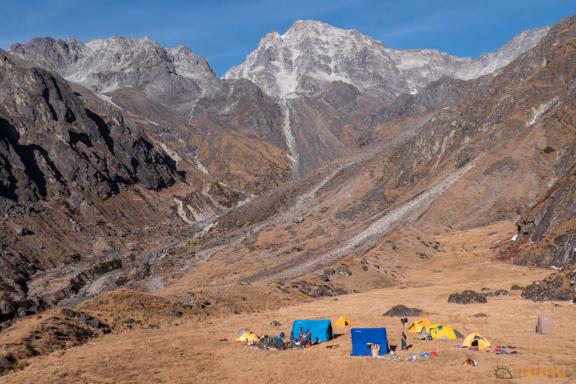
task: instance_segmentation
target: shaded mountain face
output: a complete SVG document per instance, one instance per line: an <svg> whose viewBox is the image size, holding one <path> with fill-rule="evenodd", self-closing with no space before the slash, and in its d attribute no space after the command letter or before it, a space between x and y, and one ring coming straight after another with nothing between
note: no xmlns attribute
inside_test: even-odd
<svg viewBox="0 0 576 384"><path fill-rule="evenodd" d="M436 50L395 50L386 48L378 41L368 37L355 30L343 30L318 21L301 20L296 22L283 36L274 31L264 37L256 50L249 54L244 62L226 73L225 78L249 78L269 94L276 97L291 97L318 93L324 84L335 81L340 81L354 86L364 93L386 99L392 99L402 93L416 93L431 82L446 76L458 79L473 79L491 72L506 65L519 55L535 46L547 32L547 28L523 32L495 53L488 54L477 60L455 57Z"/></svg>
<svg viewBox="0 0 576 384"><path fill-rule="evenodd" d="M200 172L217 177L221 181L243 192L258 193L286 181L291 174L281 126L283 118L279 105L248 80L218 80L205 59L196 56L187 47L165 48L146 38L137 39L113 37L106 40L95 40L85 43L72 39L65 41L48 38L34 39L26 44L16 44L11 49L12 53L23 59L58 73L69 81L90 89L114 107L128 112L126 118L131 118L156 140Z"/></svg>
<svg viewBox="0 0 576 384"><path fill-rule="evenodd" d="M95 96L92 102L82 98L59 76L21 61L0 50L0 210L2 214L0 221L0 302L13 312L0 314L3 319L29 314L56 303L77 292L84 285L101 275L121 268L123 262L117 257L109 258L128 246L129 237L146 232L147 220L153 219L166 225L170 210L166 202L157 197L168 188L182 183L183 175L177 170L175 161L137 128L126 124L123 115ZM62 268L54 275L41 277L42 272L58 267Z"/></svg>
<svg viewBox="0 0 576 384"><path fill-rule="evenodd" d="M44 70L28 66L0 51L0 106L2 177L1 196L7 199L19 202L28 202L51 196L68 196L76 191L100 198L107 198L124 188L139 184L154 190L159 190L173 184L177 177L173 161L162 151L153 146L145 137L125 126L121 115L112 115L104 119L92 111L85 109L66 82Z"/></svg>
<svg viewBox="0 0 576 384"><path fill-rule="evenodd" d="M553 28L549 37L545 38L546 45L532 53L532 65L539 68L538 75L534 80L546 84L555 83L560 90L556 95L532 110L532 117L528 123L546 129L548 142L539 148L539 157L552 166L553 176L547 187L531 204L520 208L521 217L518 221L518 232L509 255L516 263L544 266L562 267L574 261L576 257L576 229L575 224L576 212L574 188L576 165L576 105L574 101L576 94L576 70L572 64L576 56L575 42L576 36L575 17L563 21Z"/></svg>

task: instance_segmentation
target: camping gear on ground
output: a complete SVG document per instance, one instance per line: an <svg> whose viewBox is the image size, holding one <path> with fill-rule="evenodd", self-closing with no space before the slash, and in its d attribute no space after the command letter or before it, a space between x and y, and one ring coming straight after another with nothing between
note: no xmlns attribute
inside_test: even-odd
<svg viewBox="0 0 576 384"><path fill-rule="evenodd" d="M378 356L379 356L380 349L380 345L379 344L367 343L367 345L371 352L371 356L375 358Z"/></svg>
<svg viewBox="0 0 576 384"><path fill-rule="evenodd" d="M412 333L418 333L422 331L423 328L431 324L431 321L426 318L422 318L415 321L408 327L408 331Z"/></svg>
<svg viewBox="0 0 576 384"><path fill-rule="evenodd" d="M536 328L536 333L546 335L550 335L554 333L553 320L551 316L546 315L542 315L538 317L538 320Z"/></svg>
<svg viewBox="0 0 576 384"><path fill-rule="evenodd" d="M418 356L414 353L412 353L412 354L408 356L406 360L410 361L414 361L417 360Z"/></svg>
<svg viewBox="0 0 576 384"><path fill-rule="evenodd" d="M468 366L476 366L479 364L474 360L469 358L464 361L463 365Z"/></svg>
<svg viewBox="0 0 576 384"><path fill-rule="evenodd" d="M431 356L431 354L426 352L422 353L420 353L419 356L421 358L430 358Z"/></svg>
<svg viewBox="0 0 576 384"><path fill-rule="evenodd" d="M332 337L332 328L330 320L294 320L291 333L291 340L295 341L299 341L300 335L309 333L309 342L312 344L316 344L318 342L325 342L329 341Z"/></svg>
<svg viewBox="0 0 576 384"><path fill-rule="evenodd" d="M477 333L471 333L466 337L462 343L462 346L470 348L471 347L476 347L480 350L484 350L489 349L491 345L487 339Z"/></svg>
<svg viewBox="0 0 576 384"><path fill-rule="evenodd" d="M453 328L443 324L438 323L434 323L429 325L424 328L425 333L433 339L442 340L454 340L463 338L463 335Z"/></svg>
<svg viewBox="0 0 576 384"><path fill-rule="evenodd" d="M336 321L334 325L334 327L348 327L352 325L352 323L350 319L348 317L344 316L340 316Z"/></svg>
<svg viewBox="0 0 576 384"><path fill-rule="evenodd" d="M260 338L253 332L249 331L247 332L246 332L242 335L236 338L236 341L240 342L247 345L252 345L258 342Z"/></svg>
<svg viewBox="0 0 576 384"><path fill-rule="evenodd" d="M499 355L508 354L515 354L519 353L515 350L513 351L508 351L508 349L504 347L495 347L492 351Z"/></svg>
<svg viewBox="0 0 576 384"><path fill-rule="evenodd" d="M280 331L280 335L274 337L266 335L260 338L256 345L260 349L264 349L283 350L288 349L293 347L293 342L284 342L284 333Z"/></svg>
<svg viewBox="0 0 576 384"><path fill-rule="evenodd" d="M245 327L241 328L235 333L235 341L240 341L239 338L243 336L246 333L252 331L249 328Z"/></svg>
<svg viewBox="0 0 576 384"><path fill-rule="evenodd" d="M433 350L433 351L430 352L430 354L433 358L434 357L438 356L438 353L437 352Z"/></svg>
<svg viewBox="0 0 576 384"><path fill-rule="evenodd" d="M352 356L371 356L374 345L379 345L378 355L381 356L388 353L388 344L386 328L353 328L350 330L352 343Z"/></svg>

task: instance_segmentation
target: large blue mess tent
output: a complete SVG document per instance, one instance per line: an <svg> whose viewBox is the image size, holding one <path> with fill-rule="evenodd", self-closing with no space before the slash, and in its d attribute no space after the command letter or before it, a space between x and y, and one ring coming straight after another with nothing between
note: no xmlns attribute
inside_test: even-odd
<svg viewBox="0 0 576 384"><path fill-rule="evenodd" d="M298 340L300 333L300 329L302 329L302 333L306 334L309 330L311 334L311 342L314 343L317 341L320 342L324 342L329 341L332 337L332 328L330 320L294 320L291 335L292 340Z"/></svg>
<svg viewBox="0 0 576 384"><path fill-rule="evenodd" d="M380 348L379 355L383 355L388 353L388 345L386 328L353 328L349 331L351 332L352 346L352 356L371 356L371 344L378 344Z"/></svg>

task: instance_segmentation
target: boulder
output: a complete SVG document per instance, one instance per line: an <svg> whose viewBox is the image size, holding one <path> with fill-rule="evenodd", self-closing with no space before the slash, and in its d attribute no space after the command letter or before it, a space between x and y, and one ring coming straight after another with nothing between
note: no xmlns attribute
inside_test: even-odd
<svg viewBox="0 0 576 384"><path fill-rule="evenodd" d="M351 276L352 274L352 273L348 268L346 265L340 265L336 270L337 273L340 274L347 276Z"/></svg>
<svg viewBox="0 0 576 384"><path fill-rule="evenodd" d="M383 314L383 316L394 317L412 317L419 316L424 312L420 309L416 308L411 308L401 304L397 305L396 305Z"/></svg>
<svg viewBox="0 0 576 384"><path fill-rule="evenodd" d="M465 290L465 291L458 293L451 294L448 299L448 303L466 304L483 303L487 303L486 295L470 290Z"/></svg>
<svg viewBox="0 0 576 384"><path fill-rule="evenodd" d="M0 322L6 321L12 319L16 314L16 306L14 302L7 297L1 297L0 300Z"/></svg>
<svg viewBox="0 0 576 384"><path fill-rule="evenodd" d="M568 276L559 273L548 277L543 280L534 282L522 290L522 297L528 299L535 301L558 300L563 301L568 301L576 298L576 290Z"/></svg>

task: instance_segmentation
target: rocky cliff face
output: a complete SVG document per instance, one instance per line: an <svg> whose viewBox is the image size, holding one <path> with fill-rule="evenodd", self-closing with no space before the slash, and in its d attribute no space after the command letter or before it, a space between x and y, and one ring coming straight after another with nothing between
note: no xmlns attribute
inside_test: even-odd
<svg viewBox="0 0 576 384"><path fill-rule="evenodd" d="M217 81L216 77L205 59L194 55L190 49L182 46L170 50L147 38L134 39L116 36L106 40L93 40L87 43L72 39L66 41L47 38L37 38L26 44L17 44L11 47L11 52L18 57L57 73L69 81L83 85L99 93L106 93L122 88L130 87L140 89L153 100L172 107L185 106L202 95L204 91L211 88Z"/></svg>
<svg viewBox="0 0 576 384"><path fill-rule="evenodd" d="M214 176L242 192L257 193L275 186L289 178L291 174L282 128L283 116L278 104L248 80L218 80L206 60L193 54L188 47L165 48L147 38L136 39L120 37L113 37L106 40L95 40L85 43L72 39L65 41L48 38L34 39L26 44L16 44L10 49L14 55L62 75L66 80L86 87L117 109L122 109L158 142L164 145L199 172Z"/></svg>
<svg viewBox="0 0 576 384"><path fill-rule="evenodd" d="M156 205L126 198L138 191L151 199L167 188L183 180L173 159L135 127L126 124L122 115L97 98L97 105L80 98L62 78L43 69L33 67L0 50L0 212L0 288L0 317L4 320L33 313L77 293L80 288L103 274L120 269L122 261L105 255L115 254L126 245L108 243L111 234L123 232L125 236L142 231L145 226L137 215L145 216L149 219L165 208L161 202ZM42 279L41 273L62 266L68 268Z"/></svg>
<svg viewBox="0 0 576 384"><path fill-rule="evenodd" d="M28 202L48 197L69 196L76 191L100 198L107 198L125 188L139 183L151 189L158 190L173 184L177 176L173 161L163 152L155 147L142 135L125 126L121 115L117 114L104 118L85 108L66 82L44 70L27 66L4 52L0 52L0 114L2 153L2 183L1 194L4 198L20 202Z"/></svg>

